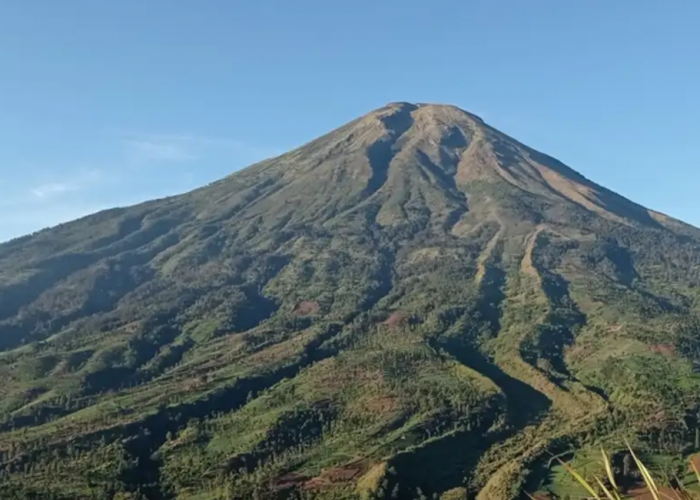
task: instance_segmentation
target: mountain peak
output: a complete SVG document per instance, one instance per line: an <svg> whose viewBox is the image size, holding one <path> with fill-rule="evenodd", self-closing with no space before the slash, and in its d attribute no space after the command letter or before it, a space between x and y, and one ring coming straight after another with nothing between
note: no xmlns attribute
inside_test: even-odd
<svg viewBox="0 0 700 500"><path fill-rule="evenodd" d="M474 182L503 183L510 188L539 197L555 204L572 204L612 220L646 224L657 224L647 210L597 185L564 164L521 143L485 123L481 118L455 106L443 104L394 102L371 112L294 152L295 165L302 156L312 168L308 170L297 168L287 174L299 177L307 174L316 177L316 182L330 176L343 183L325 186L328 191L342 190L380 197L391 194L398 184L420 183L419 177L432 177L431 186L448 187L457 197L461 187ZM304 184L311 185L313 179L305 179Z"/></svg>
<svg viewBox="0 0 700 500"><path fill-rule="evenodd" d="M435 103L412 103L399 101L390 103L368 114L367 117L389 116L397 114L404 114L414 115L425 120L431 118L437 122L455 125L469 121L473 121L480 124L484 122L482 119L454 105Z"/></svg>

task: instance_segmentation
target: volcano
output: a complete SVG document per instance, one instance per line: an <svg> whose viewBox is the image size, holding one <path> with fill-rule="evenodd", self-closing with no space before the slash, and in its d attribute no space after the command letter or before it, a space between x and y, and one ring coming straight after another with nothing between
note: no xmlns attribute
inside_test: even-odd
<svg viewBox="0 0 700 500"><path fill-rule="evenodd" d="M292 151L186 194L102 212L0 245L0 497L11 499L361 499L420 498L504 500L561 487L549 472L551 454L617 445L631 435L659 453L673 455L692 449L698 424L700 343L700 231L603 188L562 163L507 136L466 111L447 105L392 103Z"/></svg>

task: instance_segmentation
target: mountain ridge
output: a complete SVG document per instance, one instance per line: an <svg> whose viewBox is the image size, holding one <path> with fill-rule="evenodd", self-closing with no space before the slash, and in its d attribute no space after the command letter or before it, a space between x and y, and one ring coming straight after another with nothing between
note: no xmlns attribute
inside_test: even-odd
<svg viewBox="0 0 700 500"><path fill-rule="evenodd" d="M396 101L377 109L358 118L328 134L299 146L284 154L261 161L241 170L245 170L268 164L272 161L291 155L297 154L306 148L349 127L374 119L378 116L384 116L394 110L408 109L410 113L419 109L438 110L448 110L468 118L477 127L483 128L492 134L496 134L517 145L530 155L534 155L542 159L539 166L549 164L551 169L557 174L569 177L569 181L578 181L583 187L595 190L601 190L606 194L611 194L618 198L622 198L624 203L629 203L654 214L652 218L656 217L685 225L689 228L693 226L656 210L645 208L633 202L628 198L617 194L603 187L555 159L545 154L539 152L519 142L511 136L504 134L486 123L482 118L463 110L456 106L438 103L411 103L403 101ZM189 192L177 194L142 202L132 206L139 206L173 199L206 189L213 185L225 184L227 180L241 172L237 171L228 176ZM0 244L4 245L25 239L43 231L54 229L53 226L36 231L29 235L21 236ZM78 218L80 220L103 213L108 213L112 211L128 209L130 206L120 206ZM503 177L514 186L519 186L518 182L510 181L507 174ZM68 222L54 227L65 226Z"/></svg>
<svg viewBox="0 0 700 500"><path fill-rule="evenodd" d="M514 499L538 488L558 495L565 486L550 476L547 454L611 443L632 435L656 454L679 455L690 450L698 423L700 347L700 231L628 200L493 128L474 115L447 105L391 103L278 157L270 158L189 193L102 212L0 245L0 377L0 493L10 498L70 499L145 498L149 500L238 498L385 499L436 495L442 498Z"/></svg>

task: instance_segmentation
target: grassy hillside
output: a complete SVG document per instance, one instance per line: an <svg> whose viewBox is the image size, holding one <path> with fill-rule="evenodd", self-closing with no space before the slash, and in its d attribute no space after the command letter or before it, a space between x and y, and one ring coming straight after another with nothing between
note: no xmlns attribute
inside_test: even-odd
<svg viewBox="0 0 700 500"><path fill-rule="evenodd" d="M627 437L649 455L671 460L699 449L700 385L700 232L603 189L562 164L494 130L474 116L453 107L396 103L371 113L311 143L185 195L101 213L0 245L0 497L11 499L357 499L426 498L499 500L518 498L524 490L561 491L551 455L604 443L619 451Z"/></svg>

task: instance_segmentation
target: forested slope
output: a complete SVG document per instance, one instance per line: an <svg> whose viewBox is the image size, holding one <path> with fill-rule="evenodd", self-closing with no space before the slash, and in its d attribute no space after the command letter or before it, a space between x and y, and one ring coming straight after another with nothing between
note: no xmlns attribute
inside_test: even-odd
<svg viewBox="0 0 700 500"><path fill-rule="evenodd" d="M461 498L468 492L483 500L516 499L525 486L535 488L550 454L622 436L635 436L656 450L681 454L694 444L698 407L700 231L638 205L592 182L559 162L525 146L455 107L397 103L373 112L306 145L185 195L103 212L0 245L0 497L11 499L248 499L253 498L368 499L436 497Z"/></svg>

